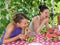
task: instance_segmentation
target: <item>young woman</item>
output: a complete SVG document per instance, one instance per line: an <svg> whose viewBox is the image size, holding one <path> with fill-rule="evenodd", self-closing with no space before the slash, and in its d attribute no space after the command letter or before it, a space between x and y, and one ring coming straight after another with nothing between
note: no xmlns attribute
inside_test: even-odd
<svg viewBox="0 0 60 45"><path fill-rule="evenodd" d="M41 29L43 29L43 28L45 24L48 30L50 28L49 23L49 9L46 5L42 5L40 6L39 7L40 11L39 12L39 16L35 16L32 20L31 24L30 22L30 27L32 30L31 35L34 35L39 34Z"/></svg>
<svg viewBox="0 0 60 45"><path fill-rule="evenodd" d="M3 43L14 42L12 41L20 40L24 40L26 36L24 34L25 29L28 27L28 19L25 14L22 13L18 13L14 16L13 21L14 22L9 23L5 31L4 30L4 34L2 38ZM28 34L30 31L29 29Z"/></svg>

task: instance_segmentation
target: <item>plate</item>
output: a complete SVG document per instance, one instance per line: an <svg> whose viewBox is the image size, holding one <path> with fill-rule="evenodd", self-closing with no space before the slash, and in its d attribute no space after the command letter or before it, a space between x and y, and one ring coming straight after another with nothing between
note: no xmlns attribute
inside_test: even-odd
<svg viewBox="0 0 60 45"><path fill-rule="evenodd" d="M33 42L31 43L27 45L43 45L41 43Z"/></svg>

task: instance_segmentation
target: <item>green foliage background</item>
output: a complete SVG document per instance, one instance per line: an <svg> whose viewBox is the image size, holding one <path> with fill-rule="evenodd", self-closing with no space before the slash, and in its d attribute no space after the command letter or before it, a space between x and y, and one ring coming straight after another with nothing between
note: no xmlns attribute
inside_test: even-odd
<svg viewBox="0 0 60 45"><path fill-rule="evenodd" d="M22 12L26 14L29 18L30 19L29 22L31 21L33 17L39 14L39 10L38 7L39 5L44 4L45 4L49 7L50 11L50 26L52 26L52 22L54 22L54 25L57 25L57 16L59 12L60 14L60 8L59 4L60 6L60 1L58 0L54 0L54 19L53 17L51 9L52 11L52 0L44 0L43 3L42 2L42 0L0 0L0 38L1 36L2 35L4 30L8 24L8 23L12 21L12 18L16 12ZM52 20L53 18L54 20L55 21Z"/></svg>

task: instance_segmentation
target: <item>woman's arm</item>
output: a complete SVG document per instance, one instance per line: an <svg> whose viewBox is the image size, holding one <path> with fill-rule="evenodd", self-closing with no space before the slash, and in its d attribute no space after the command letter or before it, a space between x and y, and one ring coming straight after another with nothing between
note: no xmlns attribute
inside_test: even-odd
<svg viewBox="0 0 60 45"><path fill-rule="evenodd" d="M49 24L50 20L49 17L48 20L46 24L45 24L48 30L49 29L51 28Z"/></svg>
<svg viewBox="0 0 60 45"><path fill-rule="evenodd" d="M13 24L9 24L6 29L6 33L4 37L3 43L6 43L14 41L18 39L19 39L19 37L20 35L15 36L17 37L10 38L11 33L14 31L14 25Z"/></svg>
<svg viewBox="0 0 60 45"><path fill-rule="evenodd" d="M47 22L49 19L47 18L43 20L40 24L39 26L38 21L40 21L35 19L34 26L34 31L35 29L37 34L41 32L40 31Z"/></svg>
<svg viewBox="0 0 60 45"><path fill-rule="evenodd" d="M18 39L24 40L24 35L20 34L15 37L11 38L9 38L7 39L6 37L3 42L4 43L12 42Z"/></svg>
<svg viewBox="0 0 60 45"><path fill-rule="evenodd" d="M46 23L47 30L48 29L50 29L51 28L49 24L50 23Z"/></svg>
<svg viewBox="0 0 60 45"><path fill-rule="evenodd" d="M44 19L39 27L38 26L37 33L40 33L40 31L42 28L47 22L48 21L50 20L47 18L45 19Z"/></svg>

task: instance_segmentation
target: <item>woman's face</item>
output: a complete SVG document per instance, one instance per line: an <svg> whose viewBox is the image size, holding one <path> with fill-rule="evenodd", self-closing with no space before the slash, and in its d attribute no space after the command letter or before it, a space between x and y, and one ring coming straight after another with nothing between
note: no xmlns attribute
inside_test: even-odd
<svg viewBox="0 0 60 45"><path fill-rule="evenodd" d="M23 29L25 29L28 25L28 20L26 19L22 19L20 23L17 25Z"/></svg>
<svg viewBox="0 0 60 45"><path fill-rule="evenodd" d="M49 9L46 9L42 12L41 13L42 17L45 18L49 17Z"/></svg>

